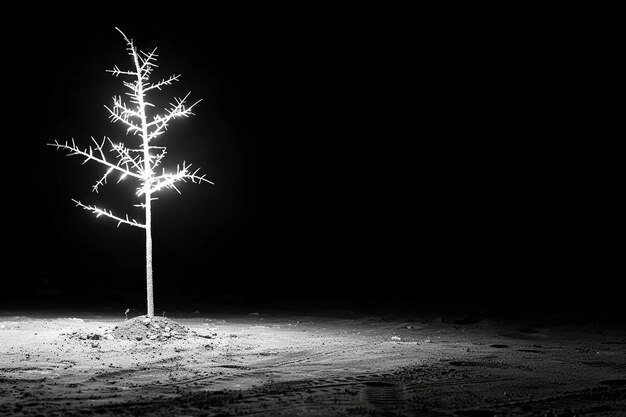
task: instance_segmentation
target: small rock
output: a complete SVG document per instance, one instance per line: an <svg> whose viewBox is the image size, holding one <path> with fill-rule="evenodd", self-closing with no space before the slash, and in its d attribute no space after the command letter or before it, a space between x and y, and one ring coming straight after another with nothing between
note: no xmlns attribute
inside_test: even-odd
<svg viewBox="0 0 626 417"><path fill-rule="evenodd" d="M99 347L99 343L97 341L93 341L91 344L91 347L94 348L95 348Z"/></svg>
<svg viewBox="0 0 626 417"><path fill-rule="evenodd" d="M172 329L168 326L164 328L165 332L170 332L171 330Z"/></svg>
<svg viewBox="0 0 626 417"><path fill-rule="evenodd" d="M114 338L114 336L110 334L106 334L105 337L108 340L113 340Z"/></svg>
<svg viewBox="0 0 626 417"><path fill-rule="evenodd" d="M136 336L136 340L139 341L140 341L144 338L141 336Z"/></svg>
<svg viewBox="0 0 626 417"><path fill-rule="evenodd" d="M146 318L142 320L142 323L146 326L148 326L151 322L150 318Z"/></svg>
<svg viewBox="0 0 626 417"><path fill-rule="evenodd" d="M427 339L423 342L428 343L432 343L431 339Z"/></svg>
<svg viewBox="0 0 626 417"><path fill-rule="evenodd" d="M402 339L398 336L393 336L392 335L391 340L395 341L399 341Z"/></svg>
<svg viewBox="0 0 626 417"><path fill-rule="evenodd" d="M168 332L164 332L162 335L163 337L170 338L171 336L172 335Z"/></svg>
<svg viewBox="0 0 626 417"><path fill-rule="evenodd" d="M147 337L148 339L153 340L157 338L158 336L153 334L149 334Z"/></svg>
<svg viewBox="0 0 626 417"><path fill-rule="evenodd" d="M257 312L252 312L254 313L249 313L248 316L259 316L259 313Z"/></svg>

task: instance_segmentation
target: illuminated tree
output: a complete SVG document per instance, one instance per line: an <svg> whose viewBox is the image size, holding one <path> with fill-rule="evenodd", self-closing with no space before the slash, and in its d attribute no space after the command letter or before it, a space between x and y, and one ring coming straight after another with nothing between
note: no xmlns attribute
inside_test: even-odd
<svg viewBox="0 0 626 417"><path fill-rule="evenodd" d="M135 206L145 209L145 222L141 224L127 215L120 217L108 210L91 205L86 205L77 200L72 199L78 206L94 213L97 217L104 216L115 220L118 227L122 224L145 229L146 252L147 316L154 316L151 222L151 207L154 194L166 188L171 188L180 193L176 184L189 180L194 183L206 182L212 184L204 175L198 175L199 169L191 170L191 164L183 163L177 166L176 172L168 173L163 169L161 175L155 175L155 170L161 163L166 153L166 148L153 144L168 128L174 118L193 116L192 110L200 101L187 105L188 94L183 98L175 98L163 115L154 114L149 121L147 107L156 107L147 100L148 93L170 85L179 80L180 73L152 84L149 80L156 65L156 48L148 53L138 50L132 41L118 28L127 45L128 53L132 58L134 68L130 70L120 70L117 65L107 71L116 76L127 76L132 81L123 81L123 85L127 88L128 104L119 96L113 97L113 107L105 106L113 123L118 122L126 127L126 135L138 138L140 143L134 148L106 137L100 143L92 137L93 145L83 149L79 148L74 141L62 143L56 142L47 144L69 152L69 156L77 155L85 158L84 162L93 161L101 164L107 168L106 173L91 187L96 194L99 188L105 184L110 175L119 174L118 182L128 177L132 177L139 182L136 194L144 200ZM106 157L105 148L114 155L114 159Z"/></svg>

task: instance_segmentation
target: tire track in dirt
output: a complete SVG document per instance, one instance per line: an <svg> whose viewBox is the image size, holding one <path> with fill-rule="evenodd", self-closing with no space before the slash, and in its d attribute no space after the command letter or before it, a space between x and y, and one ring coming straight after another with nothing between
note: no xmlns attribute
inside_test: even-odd
<svg viewBox="0 0 626 417"><path fill-rule="evenodd" d="M309 350L304 350L288 353L283 355L279 358L270 358L266 360L260 360L251 364L255 369L260 370L266 368L274 368L314 361L320 359L335 355L341 355L359 352L363 355L366 353L362 351L363 348L372 346L366 342L361 344L353 344L349 346L341 346L333 348L324 348L324 350L320 352L316 352Z"/></svg>
<svg viewBox="0 0 626 417"><path fill-rule="evenodd" d="M346 352L350 350L358 350L360 346L353 346L349 348L337 348L314 353L299 351L286 354L279 358L271 358L268 360L261 360L244 365L232 364L217 364L210 367L215 368L232 369L238 371L245 371L247 376L255 375L260 376L264 375L272 369L292 365L318 360L330 356ZM171 385L183 385L203 381L209 379L213 379L216 381L231 381L240 376L240 374L222 375L211 374L189 379L179 381L171 383Z"/></svg>
<svg viewBox="0 0 626 417"><path fill-rule="evenodd" d="M599 414L605 411L617 415L626 410L626 379L613 386L582 390L530 400L509 401L466 409L454 410L444 406L433 409L424 408L424 404L412 401L411 390L466 384L466 380L416 384L412 387L381 378L373 381L349 381L330 384L328 380L320 381L304 381L297 386L293 383L277 383L240 394L245 401L234 401L230 404L239 408L239 415L257 415L257 412L245 413L245 407L258 410L262 403L272 404L288 396L293 403L281 406L261 407L264 411L276 415L293 415L304 409L309 412L313 412L318 408L323 411L331 408L347 410L359 415L364 414L388 413L405 416L441 416L445 415L474 416L492 416L498 414L528 416L542 415L546 410L551 410L557 415L572 415ZM513 378L484 378L471 381L471 385L486 383L492 384L513 380ZM331 397L336 399L332 404L318 400L330 394L329 387L342 388L352 385L353 389L334 390ZM371 378L375 375L363 375L364 378Z"/></svg>
<svg viewBox="0 0 626 417"><path fill-rule="evenodd" d="M621 371L626 371L626 362L621 362L621 363L606 361L599 360L595 360L593 361L587 361L581 362L584 364L593 367L613 369Z"/></svg>
<svg viewBox="0 0 626 417"><path fill-rule="evenodd" d="M396 377L390 374L362 374L356 376L305 380L299 381L289 381L269 383L257 388L250 389L251 391L258 390L261 392L293 392L341 387L366 387L370 388L382 387L386 388L392 386L408 392L437 387L441 388L457 386L470 383L472 384L499 383L513 380L513 378L506 378L492 377L476 378L469 380L465 379L441 381L427 381L420 383L419 382L403 381Z"/></svg>
<svg viewBox="0 0 626 417"><path fill-rule="evenodd" d="M377 415L383 413L393 413L404 416L424 416L437 417L451 414L438 410L423 408L423 404L410 400L415 398L415 392L421 389L427 390L436 387L457 386L469 382L465 380L428 382L413 384L399 381L397 376L390 374L362 374L352 376L296 381L289 381L270 383L243 391L232 391L227 399L221 404L224 408L212 401L216 392L212 391L199 392L181 397L188 406L202 410L206 404L212 403L212 411L216 413L223 412L238 415L294 415L304 412L315 415L317 411L321 413L333 410L343 413L359 415ZM501 378L483 378L473 380L472 383L498 383L507 379ZM226 392L218 390L217 394L223 396ZM279 405L286 402L290 404Z"/></svg>
<svg viewBox="0 0 626 417"><path fill-rule="evenodd" d="M271 360L265 362L263 367L256 367L257 370L265 368L272 368L285 366L297 364L323 358L337 354L346 349L331 349L320 352L315 353L295 352L285 355L279 359L283 359L273 364ZM290 359L284 360L286 356Z"/></svg>
<svg viewBox="0 0 626 417"><path fill-rule="evenodd" d="M368 403L376 408L383 410L395 410L405 408L405 392L402 386L394 383L379 381L368 381L363 384L364 386L363 392L365 398Z"/></svg>
<svg viewBox="0 0 626 417"><path fill-rule="evenodd" d="M456 410L455 414L463 416L482 416L501 414L507 415L512 414L522 416L531 416L540 415L549 409L551 415L601 415L605 413L609 415L626 415L626 386L622 385L613 387L603 386L601 382L598 386L591 388L529 400L509 401L486 405L482 407L460 410Z"/></svg>
<svg viewBox="0 0 626 417"><path fill-rule="evenodd" d="M54 376L58 376L59 371L63 368L67 369L69 363L61 362L62 363L42 364L34 364L31 366L4 367L0 368L0 380L15 381L40 381L44 378Z"/></svg>
<svg viewBox="0 0 626 417"><path fill-rule="evenodd" d="M261 378L266 377L267 373L274 369L287 366L311 362L331 356L345 353L353 350L357 350L367 344L355 346L338 348L311 353L310 351L303 351L291 352L278 358L271 358L267 360L262 359L255 362L247 363L247 365L229 364L216 364L210 368L215 368L230 369L242 372L225 375L218 375L212 374L174 382L168 384L179 386L203 381L211 379L214 382L224 382L233 381L240 377L244 371L246 377L257 377Z"/></svg>
<svg viewBox="0 0 626 417"><path fill-rule="evenodd" d="M179 361L183 359L183 355L176 355L174 356L168 357L149 362L144 363L138 366L132 367L120 368L116 367L115 370L107 371L97 371L96 374L91 376L85 380L82 381L83 384L93 383L99 381L123 376L128 377L144 372L150 373L156 371L172 370L172 367L162 366L154 366L157 365Z"/></svg>

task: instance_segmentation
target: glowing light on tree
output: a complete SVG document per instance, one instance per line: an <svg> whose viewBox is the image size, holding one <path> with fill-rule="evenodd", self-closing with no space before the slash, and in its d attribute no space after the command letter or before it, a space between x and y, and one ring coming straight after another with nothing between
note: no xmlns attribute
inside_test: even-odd
<svg viewBox="0 0 626 417"><path fill-rule="evenodd" d="M120 123L126 127L126 135L137 136L140 142L136 148L127 147L123 142L115 142L106 137L100 142L91 137L93 144L86 148L79 148L74 141L62 143L56 142L47 144L61 150L69 151L68 156L82 156L85 162L94 161L108 168L103 176L93 185L92 190L97 193L100 187L107 183L107 178L118 173L118 183L129 176L140 182L136 193L138 197L143 197L143 202L134 206L145 209L145 223L140 223L126 215L122 217L115 215L109 210L91 205L87 205L73 199L77 206L94 213L96 217L105 216L116 221L118 227L122 224L145 229L146 253L147 315L151 318L154 314L151 222L152 224L151 209L154 194L166 188L171 188L180 193L177 183L189 181L196 183L206 182L214 184L198 173L199 169L191 170L191 164L183 163L177 166L176 172L169 173L162 169L161 175L155 175L155 170L161 163L167 152L165 147L153 145L152 142L163 135L175 118L194 115L192 110L201 100L188 105L189 92L184 98L175 98L163 115L155 114L149 121L147 107L156 107L147 100L147 94L153 90L161 90L179 80L180 75L174 75L153 84L149 81L156 64L157 57L156 48L148 53L138 50L132 41L118 28L126 43L128 53L132 58L134 69L122 70L116 65L108 71L116 77L129 76L131 81L122 81L127 90L129 105L119 96L113 97L113 107L105 106L112 123ZM115 159L106 157L105 148L114 155Z"/></svg>

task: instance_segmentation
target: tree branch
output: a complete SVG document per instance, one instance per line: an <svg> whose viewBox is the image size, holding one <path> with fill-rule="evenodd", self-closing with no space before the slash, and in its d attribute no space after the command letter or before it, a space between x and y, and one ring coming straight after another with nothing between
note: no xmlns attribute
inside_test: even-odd
<svg viewBox="0 0 626 417"><path fill-rule="evenodd" d="M157 155L151 155L152 165L151 165L153 169L157 167L161 162L167 153L166 148L162 148L161 152Z"/></svg>
<svg viewBox="0 0 626 417"><path fill-rule="evenodd" d="M143 161L140 154L135 157L131 157L129 151L142 152L138 149L129 149L125 147L123 143L114 144L109 137L109 141L111 146L111 151L116 151L120 159L119 163L124 164L128 166L129 163L134 166L138 173L143 177L143 169L142 165Z"/></svg>
<svg viewBox="0 0 626 417"><path fill-rule="evenodd" d="M95 206L89 206L82 204L79 200L72 199L72 201L76 203L76 205L86 210L91 211L98 217L104 215L117 221L118 221L117 227L122 223L141 228L145 228L146 226L137 222L137 221L133 219L129 219L128 215L126 215L126 219L121 218L112 214L112 213L109 209L108 213L106 209L100 209Z"/></svg>
<svg viewBox="0 0 626 417"><path fill-rule="evenodd" d="M102 148L106 140L108 140L112 148L110 152L116 151L118 155L115 157L119 159L117 166L125 165L124 166L127 171L130 171L129 164L133 166L138 174L143 178L144 174L142 164L142 160L140 155L134 158L130 156L129 151L122 143L116 144L109 138L104 139L102 145L99 144L92 138L103 159L106 160ZM109 168L101 178L92 187L92 191L98 193L98 188L102 185L106 184L108 176L113 170L113 168ZM126 172L120 176L117 182L118 183L122 181L127 176ZM135 152L140 150L131 150Z"/></svg>
<svg viewBox="0 0 626 417"><path fill-rule="evenodd" d="M207 180L204 175L198 176L199 168L191 173L189 169L192 164L186 165L184 162L181 170L178 165L176 174L166 174L164 170L162 175L152 178L150 192L151 194L165 188L174 188L180 195L180 190L174 185L180 181L186 182L188 179L193 183L198 183L205 182L214 185L212 181ZM143 195L145 190L142 188L138 190L137 195L139 196Z"/></svg>
<svg viewBox="0 0 626 417"><path fill-rule="evenodd" d="M188 107L185 106L186 100L190 94L189 92L183 99L175 98L176 104L171 103L172 108L168 110L168 114L164 117L159 116L155 116L153 121L147 124L147 128L156 127L148 136L148 140L152 140L166 131L170 121L177 117L188 117L195 114L192 111L193 107L197 105L201 100L196 101L195 103Z"/></svg>
<svg viewBox="0 0 626 417"><path fill-rule="evenodd" d="M135 72L122 70L121 71L117 65L114 65L113 69L107 70L105 71L111 73L116 77L117 77L120 75L124 75L137 76L137 73Z"/></svg>
<svg viewBox="0 0 626 417"><path fill-rule="evenodd" d="M143 176L133 172L127 169L120 167L121 161L116 165L111 163L107 161L104 155L101 150L101 146L96 148L102 153L100 158L93 155L93 150L90 146L88 151L79 149L72 138L72 146L68 145L68 143L62 144L55 140L55 143L49 143L46 145L55 147L58 149L66 149L71 152L67 155L70 156L78 155L86 157L83 164L90 160L93 160L99 163L109 167L122 173L139 179L143 179Z"/></svg>
<svg viewBox="0 0 626 417"><path fill-rule="evenodd" d="M113 97L114 106L113 110L123 118L127 120L130 117L135 117L140 119L141 117L140 113L136 110L130 109L126 105L122 100L121 96L115 97ZM132 87L133 89L136 87Z"/></svg>
<svg viewBox="0 0 626 417"><path fill-rule="evenodd" d="M129 118L132 114L132 116L140 117L138 113L132 110L126 108L125 105L121 106L121 98L118 102L114 97L114 108L112 109L105 105L103 106L109 111L110 115L109 117L112 123L119 121L128 126L127 133L131 132L135 134L142 131L141 127L130 121ZM122 110L120 113L120 109ZM120 103L120 105L117 104Z"/></svg>
<svg viewBox="0 0 626 417"><path fill-rule="evenodd" d="M178 81L181 75L177 74L178 75L173 75L168 78L169 79L164 79L157 83L153 84L150 85L144 88L144 92L146 92L155 88L161 90L161 87L171 85L174 81Z"/></svg>
<svg viewBox="0 0 626 417"><path fill-rule="evenodd" d="M158 56L155 52L157 48L155 47L149 54L143 51L139 51L141 55L138 54L138 57L141 63L141 67L139 69L142 75L142 78L148 79L153 69L159 66L154 63Z"/></svg>
<svg viewBox="0 0 626 417"><path fill-rule="evenodd" d="M136 49L134 46L132 39L130 39L126 36L122 30L117 27L114 28L123 36L123 37L127 44L127 50L129 51L129 55L133 56L136 55ZM137 72L133 75L137 76Z"/></svg>
<svg viewBox="0 0 626 417"><path fill-rule="evenodd" d="M100 186L106 184L108 175L113 171L113 168L109 168L105 173L92 187L92 191L98 193L98 190Z"/></svg>

